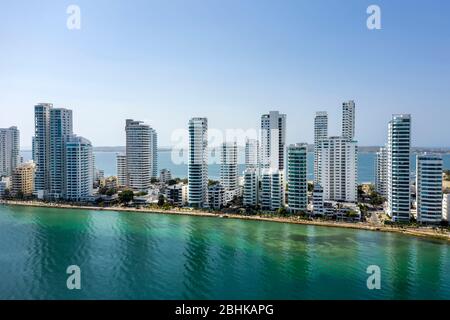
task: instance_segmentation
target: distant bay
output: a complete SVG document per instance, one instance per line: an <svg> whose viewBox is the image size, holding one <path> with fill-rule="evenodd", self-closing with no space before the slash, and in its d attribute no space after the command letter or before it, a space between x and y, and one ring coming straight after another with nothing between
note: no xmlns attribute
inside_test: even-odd
<svg viewBox="0 0 450 320"><path fill-rule="evenodd" d="M375 153L371 152L359 152L358 171L358 177L359 183L374 182L374 167ZM187 178L188 168L187 164L179 164L172 162L172 151L168 150L160 150L159 155L159 170L165 168L171 170L173 177L183 178ZM116 158L117 152L110 151L100 152L95 152L96 164L97 169L105 171L105 176L116 175ZM218 180L220 176L220 165L219 161L215 161L216 163L209 165L209 177L214 180ZM313 180L313 153L308 153L308 180ZM450 169L450 154L444 154L443 156L445 169ZM25 162L32 159L31 151L22 151L21 154ZM415 155L411 155L412 165L411 171L415 172ZM245 167L242 163L239 167L239 172L243 172ZM242 156L239 162L243 163Z"/></svg>

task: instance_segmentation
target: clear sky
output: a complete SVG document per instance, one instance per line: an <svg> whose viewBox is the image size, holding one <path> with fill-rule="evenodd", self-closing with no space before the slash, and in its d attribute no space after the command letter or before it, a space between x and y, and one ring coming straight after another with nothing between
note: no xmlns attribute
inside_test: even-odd
<svg viewBox="0 0 450 320"><path fill-rule="evenodd" d="M288 143L313 141L313 119L315 111L326 110L330 115L330 134L340 134L340 109L342 101L354 99L357 105L357 135L360 145L380 145L385 143L388 122L393 112L413 114L414 146L450 146L450 0L309 0L272 0L120 0L3 0L0 16L0 127L16 125L21 129L23 147L30 147L33 130L33 105L39 102L52 102L55 106L73 108L75 132L90 139L96 146L125 144L124 124L127 117L149 122L159 133L160 145L169 145L172 131L186 126L191 116L207 116L210 127L218 129L257 128L261 114L275 109L288 114ZM372 4L380 5L382 30L370 30L366 27L367 7ZM81 10L81 30L69 30L66 26L67 6L77 4Z"/></svg>

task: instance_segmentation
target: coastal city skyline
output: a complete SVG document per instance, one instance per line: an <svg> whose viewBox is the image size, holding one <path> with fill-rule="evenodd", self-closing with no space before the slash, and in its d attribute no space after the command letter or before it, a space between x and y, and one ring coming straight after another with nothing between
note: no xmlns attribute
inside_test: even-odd
<svg viewBox="0 0 450 320"><path fill-rule="evenodd" d="M240 128L258 128L258 121L251 115L264 110L277 110L291 117L287 143L314 142L312 120L315 110L328 110L330 119L339 119L340 113L336 108L342 101L353 99L359 104L357 135L361 146L383 145L386 138L383 128L392 113L412 113L416 118L413 137L414 145L420 147L449 147L450 128L446 125L450 96L446 87L450 82L448 69L449 49L448 40L449 20L438 14L450 6L447 2L415 1L407 5L407 15L401 3L383 0L377 2L382 11L382 29L370 31L366 25L368 3L364 1L317 1L313 2L284 1L283 5L267 1L258 3L237 1L212 3L173 1L167 3L143 1L118 5L102 2L76 1L82 13L80 30L71 30L66 27L68 2L56 5L51 0L32 3L15 1L7 6L8 18L0 21L4 46L1 53L0 104L6 108L17 111L0 116L0 127L16 124L22 131L22 147L30 149L34 118L24 116L32 105L41 102L52 102L55 106L72 109L78 116L74 121L74 128L80 135L90 137L94 146L124 146L126 139L116 130L126 118L144 120L160 132L160 146L171 146L170 135L175 129L184 128L186 120L193 116L208 117L211 126L220 130ZM330 126L330 134L338 134L340 128L333 122ZM225 18L232 15L232 22Z"/></svg>

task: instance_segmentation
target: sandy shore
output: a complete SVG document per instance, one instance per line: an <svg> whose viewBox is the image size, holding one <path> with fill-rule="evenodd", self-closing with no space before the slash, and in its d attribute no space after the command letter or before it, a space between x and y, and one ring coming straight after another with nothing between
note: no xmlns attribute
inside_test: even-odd
<svg viewBox="0 0 450 320"><path fill-rule="evenodd" d="M127 212L138 213L161 214L184 215L202 217L224 218L284 223L329 227L333 227L383 232L390 232L399 233L412 236L444 240L450 242L450 232L439 229L434 229L425 227L421 228L375 225L368 223L355 223L328 221L312 220L308 220L295 216L290 217L266 216L252 215L252 216L232 214L208 213L210 212L181 209L176 209L166 210L154 208L147 208L143 209L120 207L109 207L79 206L63 204L45 203L34 201L21 201L1 200L0 204L7 205L34 207L70 209L105 211Z"/></svg>

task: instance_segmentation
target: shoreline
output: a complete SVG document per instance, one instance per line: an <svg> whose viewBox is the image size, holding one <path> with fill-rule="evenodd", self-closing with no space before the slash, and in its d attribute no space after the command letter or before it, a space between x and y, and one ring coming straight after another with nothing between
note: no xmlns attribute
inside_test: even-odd
<svg viewBox="0 0 450 320"><path fill-rule="evenodd" d="M371 231L376 232L386 232L395 233L423 238L443 240L450 243L450 232L442 232L428 228L403 228L396 226L377 225L372 225L368 223L356 223L329 221L309 220L300 219L298 216L286 217L272 216L274 217L268 217L257 215L244 215L206 212L194 210L167 210L155 208L149 208L141 209L135 208L113 207L75 206L76 205L35 202L31 202L8 200L1 200L0 205L15 206L62 209L85 210L133 213L158 214L201 217L220 218L235 219L253 221L259 221L281 223L318 226Z"/></svg>

